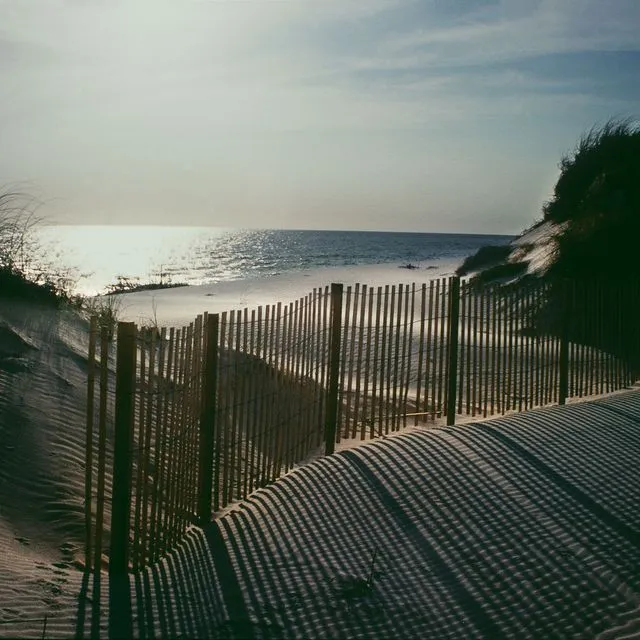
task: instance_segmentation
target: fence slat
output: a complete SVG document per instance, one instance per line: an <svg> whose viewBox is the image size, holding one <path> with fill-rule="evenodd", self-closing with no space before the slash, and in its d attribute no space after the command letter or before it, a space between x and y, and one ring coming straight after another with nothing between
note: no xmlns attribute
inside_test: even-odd
<svg viewBox="0 0 640 640"><path fill-rule="evenodd" d="M386 388L386 377L388 376L387 357L387 338L389 323L388 325L389 297L390 289L389 285L385 285L383 303L383 320L380 334L381 340L380 365L379 416L379 433L388 433L388 398L385 394Z"/></svg>
<svg viewBox="0 0 640 640"><path fill-rule="evenodd" d="M490 397L489 383L492 372L492 364L491 351L492 347L491 332L491 318L492 314L490 306L491 300L491 288L486 288L484 292L484 307L483 322L484 344L484 354L483 358L485 363L484 370L483 409L483 418L488 417Z"/></svg>
<svg viewBox="0 0 640 640"><path fill-rule="evenodd" d="M141 539L139 561L144 568L148 562L148 551L150 542L149 517L150 482L149 478L151 469L152 437L156 427L153 420L153 402L156 394L154 382L155 378L155 332L151 332L150 341L150 347L146 394L147 398L144 441L143 474L142 512L141 525L142 535Z"/></svg>
<svg viewBox="0 0 640 640"><path fill-rule="evenodd" d="M171 509L172 481L171 470L173 457L171 453L172 424L174 407L173 406L173 387L175 362L174 357L175 329L170 327L168 343L166 347L167 355L167 365L166 369L162 433L163 460L162 469L163 473L161 486L162 512L158 525L158 529L161 533L161 546L158 553L165 553L169 547L168 532L169 520Z"/></svg>
<svg viewBox="0 0 640 640"><path fill-rule="evenodd" d="M294 464L302 459L305 454L305 444L308 434L308 405L307 401L308 397L305 389L307 377L306 367L307 363L307 323L308 309L311 303L308 295L300 299L300 306L297 318L298 328L296 347L297 358L296 359L296 368L295 381L297 388L295 395L297 406L295 422L296 436L295 457Z"/></svg>
<svg viewBox="0 0 640 640"><path fill-rule="evenodd" d="M467 323L466 314L468 294L467 282L461 279L460 286L459 335L459 343L458 348L459 354L458 373L457 408L457 413L462 415L463 411L464 395L465 366L467 346L466 333L466 327Z"/></svg>
<svg viewBox="0 0 640 640"><path fill-rule="evenodd" d="M265 485L271 458L271 452L268 446L268 442L267 435L269 427L269 386L271 379L271 369L269 365L269 358L270 342L272 334L270 330L271 318L271 305L266 305L264 309L264 322L262 354L265 370L261 386L264 391L260 400L259 449L261 455L257 486L261 487Z"/></svg>
<svg viewBox="0 0 640 640"><path fill-rule="evenodd" d="M558 390L559 399L558 404L565 405L568 395L569 387L569 329L571 318L570 299L571 289L565 281L562 288L563 300L560 350L559 377L559 392Z"/></svg>
<svg viewBox="0 0 640 640"><path fill-rule="evenodd" d="M424 347L425 331L426 295L426 283L421 284L420 313L420 329L418 349L417 379L416 386L416 406L414 420L414 425L417 425L419 420L419 415L421 412L421 388L423 367ZM425 401L424 410L426 413L426 403Z"/></svg>
<svg viewBox="0 0 640 640"><path fill-rule="evenodd" d="M92 484L93 474L93 435L95 380L95 364L96 344L98 332L98 319L95 315L90 318L87 375L87 391L85 447L85 571L90 573L92 566L92 553L91 555L93 536L92 494L93 488Z"/></svg>
<svg viewBox="0 0 640 640"><path fill-rule="evenodd" d="M312 430L310 446L314 448L318 446L321 435L320 427L323 422L323 415L322 411L323 397L322 364L325 359L324 328L322 322L322 314L323 294L321 288L314 289L314 294L311 318L311 330L312 342L310 379L314 385L314 406L312 414Z"/></svg>
<svg viewBox="0 0 640 640"><path fill-rule="evenodd" d="M295 346L297 339L296 331L297 327L297 320L299 309L299 303L296 299L295 303L290 303L289 308L289 316L288 320L289 330L287 352L287 385L293 394L296 388L295 381L295 369L296 351ZM284 404L285 414L284 418L286 427L285 431L286 437L285 456L285 473L292 468L295 451L295 430L294 421L296 420L295 409L295 401Z"/></svg>
<svg viewBox="0 0 640 640"><path fill-rule="evenodd" d="M99 402L97 474L96 510L95 529L94 560L93 566L96 576L99 582L99 575L102 569L102 545L104 529L104 525L106 470L106 436L108 393L108 366L109 344L109 333L107 327L102 327L100 334L100 361Z"/></svg>
<svg viewBox="0 0 640 640"><path fill-rule="evenodd" d="M176 329L172 337L173 367L171 382L171 417L168 432L168 444L169 448L168 463L168 500L167 517L165 526L166 532L167 548L171 548L173 544L176 518L177 472L176 468L177 462L178 442L176 436L179 426L179 395L180 345L181 329Z"/></svg>
<svg viewBox="0 0 640 640"><path fill-rule="evenodd" d="M232 353L233 341L233 332L235 321L235 312L230 310L228 317L223 313L223 323L225 331L222 336L225 352L225 358L226 362L224 367L225 403L220 424L222 431L221 435L222 457L222 498L221 507L228 506L230 461L230 446L234 397L233 389L235 382L234 378L236 363Z"/></svg>
<svg viewBox="0 0 640 640"><path fill-rule="evenodd" d="M455 423L456 405L457 373L458 349L459 313L460 307L460 280L457 276L450 280L449 297L448 324L449 347L448 379L447 406L446 410L447 424L449 427Z"/></svg>
<svg viewBox="0 0 640 640"><path fill-rule="evenodd" d="M136 355L136 326L132 323L118 323L115 416L114 450L112 502L111 535L109 570L110 578L118 579L127 574L129 561L129 539L131 496L131 441L133 425Z"/></svg>
<svg viewBox="0 0 640 640"><path fill-rule="evenodd" d="M404 383L403 414L403 427L406 428L407 424L408 400L409 389L411 382L411 377L413 357L413 334L415 307L415 282L411 287L411 291L407 290L407 296L411 300L410 305L406 303L405 310L405 328L407 325L407 318L410 317L408 336L406 375L406 379ZM417 412L417 406L412 411Z"/></svg>
<svg viewBox="0 0 640 640"><path fill-rule="evenodd" d="M252 310L250 342L250 352L255 358L255 374L251 383L250 392L252 410L251 429L251 447L250 472L247 489L249 493L256 489L259 476L260 462L259 424L261 423L261 404L263 393L263 383L264 373L261 358L261 338L262 306L257 309Z"/></svg>
<svg viewBox="0 0 640 640"><path fill-rule="evenodd" d="M473 298L473 312L472 320L473 326L472 330L473 338L473 359L472 368L469 373L471 380L472 391L471 400L471 415L475 416L479 405L478 390L479 350L478 330L479 318L479 303L480 293L476 291Z"/></svg>
<svg viewBox="0 0 640 640"><path fill-rule="evenodd" d="M274 392L271 390L269 396L269 417L268 419L269 429L268 433L272 434L270 445L270 459L268 477L268 481L274 481L278 476L280 472L281 429L279 427L277 417L277 400ZM276 305L272 305L271 325L270 358L271 366L271 381L272 387L276 387L281 380L278 372L277 361L277 349L281 346L280 333L282 310L282 306L280 303Z"/></svg>
<svg viewBox="0 0 640 640"><path fill-rule="evenodd" d="M325 433L325 454L328 455L334 452L337 434L338 406L338 398L340 379L340 356L343 288L341 284L331 284L331 327L329 373Z"/></svg>
<svg viewBox="0 0 640 640"><path fill-rule="evenodd" d="M484 382L485 380L484 371L486 359L485 348L485 306L486 290L484 286L480 291L478 302L478 332L476 336L477 345L478 363L476 372L478 392L477 403L477 410L479 415L484 415L485 395L484 396L485 386Z"/></svg>
<svg viewBox="0 0 640 640"><path fill-rule="evenodd" d="M361 297L359 306L360 312L360 319L357 343L356 374L353 419L352 437L355 438L358 433L358 426L360 420L361 422L360 439L364 441L364 432L365 426L359 411L363 354L363 345L365 326L365 322L367 298L367 285L363 285L361 289Z"/></svg>
<svg viewBox="0 0 640 640"><path fill-rule="evenodd" d="M353 303L352 316L349 323L349 313L347 312L345 319L349 328L349 332L347 356L348 365L346 398L344 409L344 438L355 438L355 425L353 424L353 409L352 404L353 400L352 393L354 370L356 336L358 323L358 319L357 315L360 301L360 284L356 282L353 292ZM347 342L347 335L345 330L345 345ZM347 368L346 361L343 368Z"/></svg>
<svg viewBox="0 0 640 640"><path fill-rule="evenodd" d="M260 375L255 357L255 308L251 313L251 320L246 309L244 319L245 330L244 339L245 356L248 361L249 375L245 376L246 414L244 427L245 441L245 462L242 495L245 499L251 491L251 484L254 473L255 453L256 408L255 404L257 379Z"/></svg>
<svg viewBox="0 0 640 640"><path fill-rule="evenodd" d="M140 354L140 382L138 388L138 393L134 395L134 415L132 436L137 448L132 451L135 460L136 474L132 489L135 490L134 501L135 506L131 555L134 573L140 569L141 553L141 545L140 536L142 531L141 524L142 500L142 490L144 475L144 440L146 411L145 407L146 363L145 335L141 330L139 337L141 343ZM136 422L136 405L137 407L137 425Z"/></svg>
<svg viewBox="0 0 640 640"><path fill-rule="evenodd" d="M162 511L162 495L164 475L164 436L166 403L165 398L165 356L166 328L160 329L159 344L157 382L156 388L157 398L157 408L156 417L157 423L155 433L155 470L152 490L150 524L150 535L149 558L150 562L158 561L160 546L160 536L158 530L158 524Z"/></svg>
<svg viewBox="0 0 640 640"><path fill-rule="evenodd" d="M394 350L395 306L395 300L396 286L392 285L390 291L391 291L389 312L389 318L388 343L386 367L386 396L385 419L385 434L388 434L392 426L392 421L395 410L395 406L392 401L391 390L391 381L393 376L394 364Z"/></svg>
<svg viewBox="0 0 640 640"><path fill-rule="evenodd" d="M438 383L438 405L439 415L442 416L446 410L446 381L448 373L445 368L448 366L448 356L447 349L448 339L446 335L448 298L448 293L447 280L443 278L442 281L440 301L439 354Z"/></svg>
<svg viewBox="0 0 640 640"><path fill-rule="evenodd" d="M497 332L499 312L497 306L496 293L496 289L492 287L488 293L488 312L491 323L491 338L490 363L491 377L487 376L491 381L490 390L490 414L492 417L495 413L496 387L498 381L497 372L498 348L498 339Z"/></svg>
<svg viewBox="0 0 640 640"><path fill-rule="evenodd" d="M472 408L472 385L473 373L472 354L476 339L472 339L473 315L472 311L476 292L470 281L467 299L467 305L466 309L467 313L466 324L467 333L466 344L466 369L467 373L466 378L466 414L470 416Z"/></svg>
<svg viewBox="0 0 640 640"><path fill-rule="evenodd" d="M208 317L205 329L206 333L203 380L202 381L202 399L203 403L200 427L199 505L198 513L201 526L203 526L211 521L212 513L212 500L214 476L214 455L217 409L219 345L219 315L215 314Z"/></svg>
<svg viewBox="0 0 640 640"><path fill-rule="evenodd" d="M405 370L409 370L409 365L407 347L407 343L409 328L408 320L409 300L409 286L405 284L404 293L404 298L402 302L403 311L402 332L402 347L400 359L400 366L398 382L396 386L400 385L398 392L398 399L399 409L395 428L400 429L400 422L402 419L402 424L406 427L406 415L407 411L406 402L406 394L407 384L405 380Z"/></svg>
<svg viewBox="0 0 640 640"><path fill-rule="evenodd" d="M434 282L432 279L430 282L429 298L428 330L427 341L426 362L425 371L430 378L425 383L425 400L430 399L431 405L431 418L434 422L436 413L435 387L437 354L435 346L437 339L436 335L437 295L439 285L439 281ZM427 394L430 386L430 395Z"/></svg>
<svg viewBox="0 0 640 640"><path fill-rule="evenodd" d="M380 326L382 302L382 287L378 287L376 295L376 314L374 344L373 367L372 395L371 406L371 414L370 437L373 438L376 432L376 422L378 426L377 430L380 431L382 427L381 412L382 403L381 398L382 394L381 390L382 386L381 367L380 348L381 326Z"/></svg>
<svg viewBox="0 0 640 640"><path fill-rule="evenodd" d="M528 296L529 286L526 284L521 293L521 297L520 326L519 330L520 338L520 367L521 371L520 382L521 391L520 392L520 402L521 410L527 410L528 406L529 373L530 365L529 333L527 324L528 320Z"/></svg>
<svg viewBox="0 0 640 640"><path fill-rule="evenodd" d="M177 482L176 526L174 530L174 536L173 545L175 546L186 525L186 496L187 488L186 484L188 457L188 441L189 437L188 410L189 395L187 390L189 382L187 365L190 353L191 333L191 325L183 329L180 353L180 419L176 435L178 439L178 461L176 478Z"/></svg>
<svg viewBox="0 0 640 640"><path fill-rule="evenodd" d="M400 409L398 405L398 383L400 371L401 354L400 351L400 342L402 330L402 322L403 300L404 287L401 283L398 287L397 308L397 314L395 328L395 342L393 354L393 381L392 404L393 409L391 429L395 432L398 428Z"/></svg>
<svg viewBox="0 0 640 640"><path fill-rule="evenodd" d="M362 422L361 431L361 440L366 439L366 432L367 424L372 425L373 417L373 409L371 400L369 398L369 381L371 373L371 367L373 319L373 314L374 292L373 288L369 287L368 292L368 312L366 328L366 339L363 339L366 346L365 365L363 392Z"/></svg>

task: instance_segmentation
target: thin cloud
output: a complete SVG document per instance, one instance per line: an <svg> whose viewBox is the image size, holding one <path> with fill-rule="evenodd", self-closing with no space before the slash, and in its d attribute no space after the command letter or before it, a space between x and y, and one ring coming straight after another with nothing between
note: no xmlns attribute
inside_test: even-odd
<svg viewBox="0 0 640 640"><path fill-rule="evenodd" d="M46 197L61 198L67 208L58 212L68 221L90 214L100 220L111 214L128 221L136 212L141 221L178 220L201 224L264 226L283 224L288 219L314 227L313 218L334 207L330 224L367 228L374 210L378 227L385 211L407 212L402 227L443 228L449 219L472 220L480 207L495 219L517 216L525 224L541 204L535 199L544 188L530 183L555 165L558 154L570 146L582 129L612 114L625 113L638 97L633 56L617 57L619 52L639 50L640 3L620 0L613 5L589 0L552 2L450 0L308 0L235 2L149 0L74 2L58 0L0 0L0 78L6 98L0 101L0 134L11 153L0 156L0 183L28 179L41 185ZM514 189L474 206L502 183L506 174ZM465 194L455 193L455 184L465 184ZM516 231L520 222L511 222L508 231Z"/></svg>

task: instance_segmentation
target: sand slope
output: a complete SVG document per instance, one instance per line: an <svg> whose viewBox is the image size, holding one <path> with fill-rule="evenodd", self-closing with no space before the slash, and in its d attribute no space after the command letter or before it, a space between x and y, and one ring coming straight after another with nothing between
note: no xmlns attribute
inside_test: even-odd
<svg viewBox="0 0 640 640"><path fill-rule="evenodd" d="M487 422L426 430L414 429L304 465L221 516L205 531L194 529L175 552L154 567L130 579L133 634L137 637L540 637L561 636L614 638L640 632L640 483L636 477L640 461L640 391L631 391L593 402L541 410ZM0 308L0 637L42 637L45 615L47 619L45 637L90 637L91 629L106 637L108 628L106 578L99 596L78 570L84 533L82 507L87 325L75 316L30 308ZM111 620L122 622L121 610Z"/></svg>
<svg viewBox="0 0 640 640"><path fill-rule="evenodd" d="M148 634L247 638L406 637L545 637L616 638L640 632L640 484L636 478L640 454L640 392L634 391L589 403L541 410L482 423L395 435L312 463L293 472L222 517L205 532L195 531L170 559L134 581L134 634Z"/></svg>
<svg viewBox="0 0 640 640"><path fill-rule="evenodd" d="M0 308L0 636L42 636L45 615L47 619L46 637L69 636L76 618L81 577L77 567L82 555L84 535L84 435L85 429L87 324L75 314L31 305L19 305L2 301Z"/></svg>

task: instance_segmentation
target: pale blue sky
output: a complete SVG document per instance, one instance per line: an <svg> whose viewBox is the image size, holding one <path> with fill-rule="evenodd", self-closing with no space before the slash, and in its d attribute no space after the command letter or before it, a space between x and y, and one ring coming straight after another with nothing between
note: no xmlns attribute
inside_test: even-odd
<svg viewBox="0 0 640 640"><path fill-rule="evenodd" d="M537 217L557 178L557 162L587 128L612 116L638 116L640 93L640 1L636 0L356 0L199 0L0 0L0 184L22 183L47 202L42 212L58 222L184 224L240 227L330 228L516 233Z"/></svg>

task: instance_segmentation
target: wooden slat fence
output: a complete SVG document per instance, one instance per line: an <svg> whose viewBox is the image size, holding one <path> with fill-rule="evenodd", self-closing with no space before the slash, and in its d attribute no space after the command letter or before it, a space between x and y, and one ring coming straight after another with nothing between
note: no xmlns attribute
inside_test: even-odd
<svg viewBox="0 0 640 640"><path fill-rule="evenodd" d="M357 284L344 292L339 414L337 440L358 438L362 440L395 432L420 418L434 420L444 415L447 401L449 294L451 283L442 278L423 285L403 284L375 288Z"/></svg>
<svg viewBox="0 0 640 640"><path fill-rule="evenodd" d="M329 292L327 288L317 290L287 305L279 303L251 310L225 312L220 315L220 356L214 468L213 493L214 512L236 500L244 498L257 488L268 484L316 451L323 441L328 344L328 312Z"/></svg>
<svg viewBox="0 0 640 640"><path fill-rule="evenodd" d="M93 318L90 331L86 473L87 569L97 567L102 551L111 557L115 549L107 534L115 527L109 506L123 476L128 476L125 492L128 496L127 514L126 570L139 571L175 547L188 528L272 481L323 448L328 364L329 288L323 288L287 305L277 304L250 310L226 312L216 316L200 315L189 326L168 329L138 328L129 323L119 323L118 341L133 337L135 371L130 388L119 395L133 397L132 413L119 419L127 424L118 424L118 393L114 412L113 360L108 360L111 348L106 329L100 336ZM108 472L116 468L111 445L120 431L128 434L129 474Z"/></svg>
<svg viewBox="0 0 640 640"><path fill-rule="evenodd" d="M640 330L636 321L640 307L640 286L636 283L551 283L535 280L515 285L478 287L474 282L450 278L423 283L373 287L362 284L318 288L296 301L197 317L189 326L161 330L120 323L118 341L131 340L131 379L112 358L108 331L92 320L90 335L87 417L86 568L101 567L103 552L111 557L110 572L138 571L173 549L191 525L208 522L212 515L311 457L331 452L341 440L365 440L395 432L413 423L455 422L456 416L483 418L613 391L630 385L639 376ZM112 510L112 496L123 495L125 505ZM110 531L125 531L125 540L110 538ZM121 385L114 402L113 377ZM114 459L113 438L121 459Z"/></svg>

